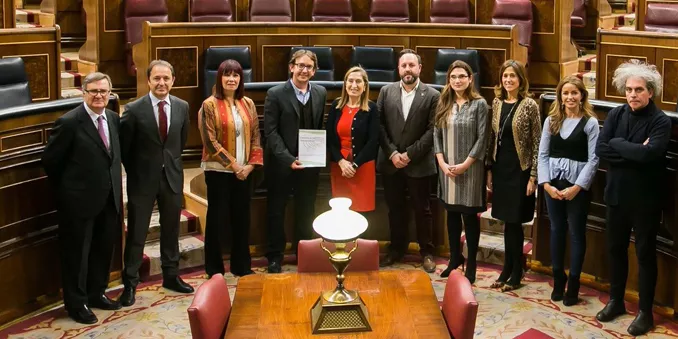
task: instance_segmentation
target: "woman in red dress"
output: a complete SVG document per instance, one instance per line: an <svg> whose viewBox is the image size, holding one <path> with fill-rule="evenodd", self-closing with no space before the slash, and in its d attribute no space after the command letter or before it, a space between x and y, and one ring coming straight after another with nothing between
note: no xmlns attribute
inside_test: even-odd
<svg viewBox="0 0 678 339"><path fill-rule="evenodd" d="M326 126L327 130L328 150L331 161L331 181L333 197L347 197L353 201L351 209L358 212L366 212L375 210L375 164L378 147L379 123L375 103L369 101L369 84L367 74L361 67L352 67L345 75L341 98L336 99L331 105Z"/></svg>

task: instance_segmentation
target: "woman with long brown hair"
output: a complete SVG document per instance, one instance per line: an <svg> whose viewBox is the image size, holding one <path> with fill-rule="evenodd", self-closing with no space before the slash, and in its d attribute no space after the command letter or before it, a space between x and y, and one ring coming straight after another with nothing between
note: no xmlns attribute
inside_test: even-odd
<svg viewBox="0 0 678 339"><path fill-rule="evenodd" d="M229 59L221 63L218 69L213 94L204 101L198 115L198 127L203 141L203 152L201 166L204 170L208 201L207 218L205 232L205 271L210 276L224 273L220 237L228 222L232 231L230 270L236 276L252 275L249 247L251 180L251 174L255 166L263 166L263 152L261 147L258 115L253 101L244 95L243 69L237 61Z"/></svg>
<svg viewBox="0 0 678 339"><path fill-rule="evenodd" d="M598 158L595 153L595 149L599 133L598 121L588 100L588 93L582 81L575 76L567 76L561 80L556 89L556 99L550 107L549 115L544 122L539 151L538 182L543 185L550 223L550 248L554 282L551 298L554 302L562 300L565 307L577 304L581 272L586 250L586 224L591 198L589 190L598 166ZM569 226L570 238L570 266L569 277L565 274L564 263L566 235ZM567 284L567 293L564 292Z"/></svg>
<svg viewBox="0 0 678 339"><path fill-rule="evenodd" d="M489 154L486 158L491 170L488 174L488 188L492 190L492 217L504 222L505 261L502 271L496 282L491 285L492 288L499 288L503 291L509 291L520 287L523 274L523 251L524 236L522 224L534 220L535 192L537 185L537 159L541 130L540 114L537 103L531 97L525 66L520 62L508 59L500 68L500 84L495 87L495 98L492 105L492 128L490 136Z"/></svg>
<svg viewBox="0 0 678 339"><path fill-rule="evenodd" d="M445 204L447 212L447 225L450 249L450 260L446 269L441 273L441 277L447 277L451 271L464 264L465 259L461 252L460 239L462 227L462 220L466 231L466 239L468 246L468 263L466 267L465 275L470 282L474 284L476 269L476 256L479 244L480 228L477 213L485 210L484 167L483 161L486 153L488 109L486 102L475 89L473 73L469 65L462 61L454 61L447 70L447 82L442 91L436 109L434 132L434 151L439 168L438 198Z"/></svg>

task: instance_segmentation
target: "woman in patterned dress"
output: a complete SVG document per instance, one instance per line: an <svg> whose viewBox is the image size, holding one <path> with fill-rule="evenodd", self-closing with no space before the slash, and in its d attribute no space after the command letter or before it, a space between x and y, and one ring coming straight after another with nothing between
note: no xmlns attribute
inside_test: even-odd
<svg viewBox="0 0 678 339"><path fill-rule="evenodd" d="M462 223L465 227L468 247L468 264L464 274L470 282L474 284L476 269L476 256L479 244L480 228L477 213L485 211L485 190L484 159L488 134L488 108L486 102L475 89L473 74L469 65L462 61L456 61L450 65L447 74L447 85L443 88L436 110L434 134L434 151L439 168L438 196L445 205L447 212L447 226L450 249L450 260L447 268L441 273L441 277L447 277L451 271L464 264L465 259L461 253L460 242Z"/></svg>

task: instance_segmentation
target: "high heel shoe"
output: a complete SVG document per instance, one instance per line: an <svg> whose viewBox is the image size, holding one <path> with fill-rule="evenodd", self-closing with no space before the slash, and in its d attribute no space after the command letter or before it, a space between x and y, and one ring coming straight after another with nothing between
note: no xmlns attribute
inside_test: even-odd
<svg viewBox="0 0 678 339"><path fill-rule="evenodd" d="M476 279L476 267L475 263L469 263L468 268L469 269L465 270L465 276L469 281L471 285L474 284L474 283Z"/></svg>
<svg viewBox="0 0 678 339"><path fill-rule="evenodd" d="M460 266L462 266L462 271L464 271L465 267L465 257L461 256L460 257L458 257L462 259L457 259L459 262L459 260L462 262L458 263L453 263L451 259L449 263L448 262L448 267L443 271L441 272L440 276L444 278L444 277L448 277L451 272L456 269Z"/></svg>

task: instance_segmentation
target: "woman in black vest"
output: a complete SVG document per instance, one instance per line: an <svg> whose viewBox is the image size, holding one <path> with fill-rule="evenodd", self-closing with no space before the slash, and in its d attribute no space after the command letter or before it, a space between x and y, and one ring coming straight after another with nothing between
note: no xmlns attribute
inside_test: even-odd
<svg viewBox="0 0 678 339"><path fill-rule="evenodd" d="M557 100L552 104L549 114L544 123L540 144L538 163L538 183L543 186L551 226L550 243L554 282L551 298L554 302L562 300L566 307L577 303L581 272L586 250L586 223L591 198L589 190L598 166L598 157L594 154L599 132L598 121L588 100L588 93L582 81L575 76L567 76L561 80L557 88ZM569 278L565 273L564 266L565 244L568 224L571 244ZM567 283L567 293L564 292Z"/></svg>

